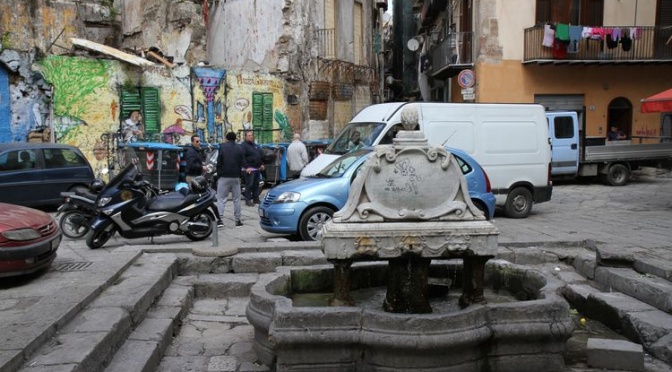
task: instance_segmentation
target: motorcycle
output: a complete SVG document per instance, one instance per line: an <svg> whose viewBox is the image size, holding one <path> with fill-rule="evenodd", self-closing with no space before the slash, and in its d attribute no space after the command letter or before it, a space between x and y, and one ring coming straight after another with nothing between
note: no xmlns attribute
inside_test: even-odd
<svg viewBox="0 0 672 372"><path fill-rule="evenodd" d="M183 188L178 191L160 194L159 190L143 179L136 164L129 164L117 175L109 183L100 193L96 201L97 214L90 224L90 230L86 235L86 243L89 248L94 249L101 248L116 232L125 238L151 237L168 234L183 235L193 241L204 240L212 234L215 217L212 210L215 200L215 192L208 187L207 182L203 177L195 177L190 184L190 189Z"/></svg>
<svg viewBox="0 0 672 372"><path fill-rule="evenodd" d="M104 188L104 183L100 180L95 180L90 184L88 188L78 188L73 191L61 192L63 199L63 203L58 208L56 216L61 216L59 223L63 235L71 239L79 239L85 236L89 229L89 225L96 213L95 201L99 192Z"/></svg>

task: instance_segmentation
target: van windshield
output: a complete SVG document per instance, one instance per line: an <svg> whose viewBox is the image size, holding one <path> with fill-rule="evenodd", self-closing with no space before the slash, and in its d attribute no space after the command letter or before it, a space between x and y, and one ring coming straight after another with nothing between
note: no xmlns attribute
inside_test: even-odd
<svg viewBox="0 0 672 372"><path fill-rule="evenodd" d="M327 148L325 151L326 154L342 155L366 146L371 146L381 132L385 127L385 123L363 122L358 123L350 123L343 128L332 143Z"/></svg>

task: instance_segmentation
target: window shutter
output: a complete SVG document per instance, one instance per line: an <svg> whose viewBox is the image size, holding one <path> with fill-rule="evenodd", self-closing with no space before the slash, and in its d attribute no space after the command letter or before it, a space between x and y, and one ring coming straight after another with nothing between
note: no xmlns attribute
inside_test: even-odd
<svg viewBox="0 0 672 372"><path fill-rule="evenodd" d="M143 121L145 128L145 132L149 134L154 133L159 133L161 129L160 116L160 107L159 92L158 88L146 87L141 89L143 109Z"/></svg>
<svg viewBox="0 0 672 372"><path fill-rule="evenodd" d="M261 138L260 143L269 143L273 142L273 132L271 131L273 128L273 93L263 93L263 122L262 127L268 131L263 132Z"/></svg>
<svg viewBox="0 0 672 372"><path fill-rule="evenodd" d="M125 90L125 89L121 91L121 105L120 116L121 114L120 122L122 122L128 118L131 111L137 110L142 111L141 97L139 91L135 90Z"/></svg>

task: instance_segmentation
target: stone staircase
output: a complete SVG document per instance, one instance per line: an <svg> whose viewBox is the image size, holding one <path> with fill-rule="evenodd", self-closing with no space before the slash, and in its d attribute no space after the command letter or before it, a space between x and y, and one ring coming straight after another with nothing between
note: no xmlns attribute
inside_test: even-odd
<svg viewBox="0 0 672 372"><path fill-rule="evenodd" d="M116 267L109 280L91 291L75 306L66 311L41 333L22 336L26 341L18 345L16 355L0 360L0 372L26 371L86 372L147 371L165 372L190 369L196 371L266 371L268 367L257 363L251 344L253 330L244 313L251 287L263 273L273 271L278 266L324 265L328 263L316 244L288 242L286 247L281 244L238 246L235 254L222 254L216 248L195 250L191 253L138 254L130 259L128 264ZM518 264L533 265L552 272L567 284L562 293L579 312L618 331L631 340L642 345L648 353L665 362L672 363L672 271L655 257L622 257L595 246L546 246L537 247L500 246L499 257ZM17 328L12 334L21 334Z"/></svg>
<svg viewBox="0 0 672 372"><path fill-rule="evenodd" d="M645 254L632 254L625 250L621 252L615 247L603 247L599 245L590 245L590 250L582 248L576 249L559 248L505 249L501 251L500 257L516 263L538 265L552 272L567 284L563 290L563 295L577 311L588 318L596 320L622 335L634 343L641 344L646 352L668 364L672 364L672 279L672 268L666 260Z"/></svg>

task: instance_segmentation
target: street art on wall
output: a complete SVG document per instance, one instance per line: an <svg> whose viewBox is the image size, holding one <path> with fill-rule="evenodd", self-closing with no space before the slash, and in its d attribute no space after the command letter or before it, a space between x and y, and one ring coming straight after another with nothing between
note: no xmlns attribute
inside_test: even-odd
<svg viewBox="0 0 672 372"><path fill-rule="evenodd" d="M290 140L292 130L289 121L284 113L285 109L284 92L284 81L272 75L257 74L244 72L229 73L226 86L230 87L227 96L228 107L227 118L233 129L238 132L250 129L254 131L257 143L266 143Z"/></svg>
<svg viewBox="0 0 672 372"><path fill-rule="evenodd" d="M118 138L123 106L121 90L138 89L152 89L158 93L158 111L154 123L158 123L152 136L143 139L184 145L189 143L191 134L198 134L207 141L213 143L222 142L226 132L233 131L239 134L245 129L255 130L258 143L290 140L292 131L285 109L283 80L271 75L238 72L233 75L225 70L208 67L195 67L181 66L170 69L160 66L139 70L117 61L65 56L48 56L37 64L39 71L53 88L53 102L31 107L30 111L36 116L30 121L48 126L49 105L52 104L55 142L76 145L83 151L99 176L117 164L119 157Z"/></svg>
<svg viewBox="0 0 672 372"><path fill-rule="evenodd" d="M222 102L225 100L225 96L226 70L201 67L196 67L192 69L194 86L193 92L197 115L195 119L194 128L194 132L210 143L222 143L226 131L231 130L230 128L224 128L226 117L225 108Z"/></svg>

